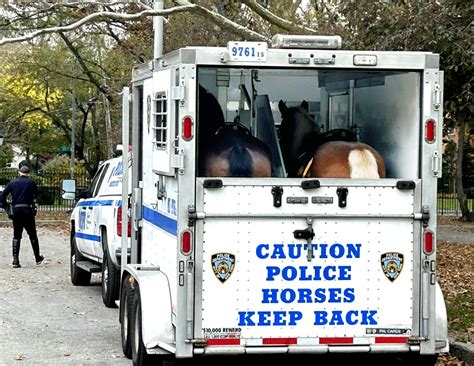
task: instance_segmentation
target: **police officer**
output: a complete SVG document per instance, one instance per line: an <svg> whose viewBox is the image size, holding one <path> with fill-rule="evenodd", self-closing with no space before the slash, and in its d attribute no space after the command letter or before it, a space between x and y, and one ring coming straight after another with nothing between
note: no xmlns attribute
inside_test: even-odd
<svg viewBox="0 0 474 366"><path fill-rule="evenodd" d="M12 198L13 215L12 219L14 232L12 245L13 259L13 268L21 268L19 260L20 245L23 229L25 229L29 237L35 257L36 265L42 264L44 258L40 253L38 237L37 237L35 217L36 213L35 201L38 191L37 183L29 178L30 169L26 166L22 166L19 170L19 177L10 181L5 188L2 195L1 202L3 208L8 211L7 197L11 194Z"/></svg>

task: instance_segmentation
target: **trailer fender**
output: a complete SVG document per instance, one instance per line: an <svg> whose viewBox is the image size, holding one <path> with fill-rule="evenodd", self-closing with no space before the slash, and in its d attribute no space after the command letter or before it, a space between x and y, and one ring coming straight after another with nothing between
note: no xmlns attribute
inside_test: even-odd
<svg viewBox="0 0 474 366"><path fill-rule="evenodd" d="M444 297L441 288L438 282L436 284L436 328L435 332L436 340L436 353L444 353L449 352L448 324L447 317L447 312Z"/></svg>
<svg viewBox="0 0 474 366"><path fill-rule="evenodd" d="M163 348L167 349L166 345L170 345L174 343L174 329L172 323L172 311L170 285L167 276L157 267L144 267L140 265L128 265L126 271L133 277L136 282L135 286L139 286L140 297L142 313L142 333L144 345L148 348L152 348L158 345Z"/></svg>

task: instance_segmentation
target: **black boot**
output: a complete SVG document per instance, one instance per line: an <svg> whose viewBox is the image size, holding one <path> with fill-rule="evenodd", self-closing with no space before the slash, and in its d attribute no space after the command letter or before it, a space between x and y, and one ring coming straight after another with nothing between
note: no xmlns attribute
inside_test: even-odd
<svg viewBox="0 0 474 366"><path fill-rule="evenodd" d="M39 247L39 243L37 239L33 239L32 241L31 239L31 245L34 253L36 264L39 265L43 262L44 258L43 256L39 254L40 252Z"/></svg>
<svg viewBox="0 0 474 366"><path fill-rule="evenodd" d="M21 266L19 261L20 243L22 241L15 239L13 239L12 244L13 260L12 264L14 269L15 268L20 268Z"/></svg>

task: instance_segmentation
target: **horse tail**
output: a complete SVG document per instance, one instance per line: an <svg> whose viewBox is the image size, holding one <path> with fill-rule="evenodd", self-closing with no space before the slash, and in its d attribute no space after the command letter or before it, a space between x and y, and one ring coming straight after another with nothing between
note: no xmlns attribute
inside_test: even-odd
<svg viewBox="0 0 474 366"><path fill-rule="evenodd" d="M253 164L251 156L247 149L243 146L236 146L231 149L228 156L229 168L229 176L240 177L252 177L253 173Z"/></svg>
<svg viewBox="0 0 474 366"><path fill-rule="evenodd" d="M378 170L378 166L377 159L371 151L367 149L355 149L349 152L348 160L350 168L350 178L369 179L376 179L380 178Z"/></svg>

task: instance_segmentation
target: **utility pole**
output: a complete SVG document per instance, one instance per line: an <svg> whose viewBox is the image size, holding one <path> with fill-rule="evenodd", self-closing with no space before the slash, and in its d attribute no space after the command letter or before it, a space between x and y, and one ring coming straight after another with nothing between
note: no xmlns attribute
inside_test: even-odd
<svg viewBox="0 0 474 366"><path fill-rule="evenodd" d="M74 59L73 68L72 93L72 112L71 135L71 141L70 164L70 175L71 179L74 179L75 169L75 136L76 114L75 90L76 86L76 62Z"/></svg>

